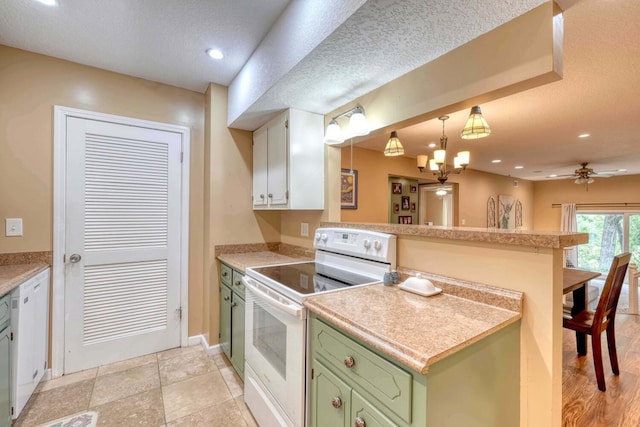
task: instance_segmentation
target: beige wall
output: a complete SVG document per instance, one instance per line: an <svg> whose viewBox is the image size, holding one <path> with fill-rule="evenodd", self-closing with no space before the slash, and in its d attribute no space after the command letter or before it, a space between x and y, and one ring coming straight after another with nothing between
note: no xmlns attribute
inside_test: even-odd
<svg viewBox="0 0 640 427"><path fill-rule="evenodd" d="M358 210L341 210L341 222L365 222L384 223L388 222L388 176L397 176L425 180L435 180L431 173L420 173L417 168L415 158L405 157L385 157L382 152L366 149L354 148L353 161L353 168L358 171ZM523 203L523 227L530 230L533 226L533 183L529 181L519 180L517 188L513 186L514 179L508 177L476 171L469 169L458 175L450 175L449 182L459 183L458 219L468 227L487 227L486 207L488 198L493 195L496 199L499 194L512 195ZM342 168L350 168L350 149L346 146L342 151Z"/></svg>
<svg viewBox="0 0 640 427"><path fill-rule="evenodd" d="M640 203L640 175L630 175L628 176L617 176L606 178L595 178L595 182L589 185L587 192L585 185L576 185L573 179L546 181L534 182L534 227L538 230L560 230L561 209L552 207L552 204L573 203ZM608 209L613 210L625 208L593 207L597 210ZM630 210L639 208L626 208Z"/></svg>
<svg viewBox="0 0 640 427"><path fill-rule="evenodd" d="M0 188L0 220L9 217L23 218L24 236L7 238L0 232L0 253L43 251L52 251L53 163L53 106L58 105L185 126L191 129L189 293L189 334L200 333L202 322L202 257L204 106L204 96L198 93L12 48L0 45Z"/></svg>

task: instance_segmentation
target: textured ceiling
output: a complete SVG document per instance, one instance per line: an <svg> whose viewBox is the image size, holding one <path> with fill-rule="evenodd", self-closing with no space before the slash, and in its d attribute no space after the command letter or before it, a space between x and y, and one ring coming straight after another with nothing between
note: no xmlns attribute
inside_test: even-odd
<svg viewBox="0 0 640 427"><path fill-rule="evenodd" d="M210 81L241 91L253 91L233 118L234 126L253 130L271 113L290 106L324 114L523 13L544 2L540 0L490 0L483 2L460 0L328 0L310 3L300 0L192 0L184 3L176 0L60 0L60 6L52 9L30 0L0 0L0 43L113 71L203 92ZM640 79L636 76L640 66L640 25L640 1L558 0L565 11L564 80L481 105L494 131L489 138L468 142L457 137L468 112L452 112L447 127L451 151L471 150L471 168L529 179L542 179L552 173L570 173L586 160L596 170L628 169L628 173L640 173L640 151L634 119L640 114ZM441 127L437 120L398 130L409 156L432 152L424 145L439 138ZM247 77L268 76L262 85L245 85L233 80L247 63ZM208 47L218 47L227 55L222 62L214 62L203 54ZM363 144L382 151L387 135L373 135ZM593 135L584 141L576 138L583 131ZM499 165L489 162L497 157L503 160ZM512 169L517 163L525 167L521 170ZM302 16L286 13L297 9ZM271 30L281 28L277 38ZM295 16L296 26L286 16Z"/></svg>

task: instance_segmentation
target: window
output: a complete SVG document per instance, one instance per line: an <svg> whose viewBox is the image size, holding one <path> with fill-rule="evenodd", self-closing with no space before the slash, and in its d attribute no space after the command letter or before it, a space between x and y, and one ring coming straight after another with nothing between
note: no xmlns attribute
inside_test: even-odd
<svg viewBox="0 0 640 427"><path fill-rule="evenodd" d="M632 253L631 262L638 265L640 261L640 212L583 212L577 212L577 231L589 234L589 244L578 245L578 267L594 271L598 271L604 274L608 273L613 257L622 252L628 251Z"/></svg>

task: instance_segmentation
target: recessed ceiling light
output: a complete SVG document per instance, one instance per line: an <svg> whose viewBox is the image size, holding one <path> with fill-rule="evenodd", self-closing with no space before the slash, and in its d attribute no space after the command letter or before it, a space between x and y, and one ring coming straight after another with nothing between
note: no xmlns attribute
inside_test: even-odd
<svg viewBox="0 0 640 427"><path fill-rule="evenodd" d="M578 138L587 138L591 135L588 133L583 133L579 135L578 134Z"/></svg>
<svg viewBox="0 0 640 427"><path fill-rule="evenodd" d="M494 163L501 163L501 160L499 159L495 159L490 162Z"/></svg>
<svg viewBox="0 0 640 427"><path fill-rule="evenodd" d="M208 49L206 52L211 58L219 60L223 58L224 56L222 52L220 50L216 49Z"/></svg>
<svg viewBox="0 0 640 427"><path fill-rule="evenodd" d="M618 172L627 172L627 169L618 169Z"/></svg>
<svg viewBox="0 0 640 427"><path fill-rule="evenodd" d="M517 165L519 166L515 166L514 169L523 169L524 167L525 166Z"/></svg>
<svg viewBox="0 0 640 427"><path fill-rule="evenodd" d="M432 142L428 144L429 149L430 148L432 148L436 147L436 143Z"/></svg>
<svg viewBox="0 0 640 427"><path fill-rule="evenodd" d="M56 0L35 0L42 4L49 6L56 6L58 5L58 1Z"/></svg>
<svg viewBox="0 0 640 427"><path fill-rule="evenodd" d="M554 178L558 176L557 174L552 174L547 177L551 178Z"/></svg>

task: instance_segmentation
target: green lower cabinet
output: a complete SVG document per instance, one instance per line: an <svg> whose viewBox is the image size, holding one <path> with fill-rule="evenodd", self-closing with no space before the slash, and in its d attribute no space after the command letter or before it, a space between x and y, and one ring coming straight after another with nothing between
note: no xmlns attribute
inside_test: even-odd
<svg viewBox="0 0 640 427"><path fill-rule="evenodd" d="M244 337L245 323L244 319L245 313L245 302L238 294L234 292L232 297L231 310L231 331L232 353L230 360L233 366L240 377L244 380Z"/></svg>
<svg viewBox="0 0 640 427"><path fill-rule="evenodd" d="M244 294L245 290L242 280L243 275L225 264L221 264L220 272L220 333L219 338L222 351L229 360L239 376L244 380L244 327L245 305Z"/></svg>
<svg viewBox="0 0 640 427"><path fill-rule="evenodd" d="M313 359L312 363L314 374L311 393L311 416L313 417L311 424L315 426L346 426L350 425L351 388L342 381L320 362L316 359Z"/></svg>
<svg viewBox="0 0 640 427"><path fill-rule="evenodd" d="M351 408L351 424L358 427L397 427L398 425L394 423L388 418L372 404L354 390L352 391Z"/></svg>
<svg viewBox="0 0 640 427"><path fill-rule="evenodd" d="M220 345L224 354L230 359L232 354L231 351L231 303L232 293L229 287L222 285L221 287L220 310Z"/></svg>
<svg viewBox="0 0 640 427"><path fill-rule="evenodd" d="M11 328L7 326L4 330L0 331L0 427L7 427L11 426L11 397L10 393L11 371L10 367L11 351Z"/></svg>
<svg viewBox="0 0 640 427"><path fill-rule="evenodd" d="M310 390L310 423L312 427L341 426L371 427L376 426L425 427L511 427L519 425L520 389L520 322L510 325L430 366L427 374L423 375L405 366L325 322L312 313L310 324L311 377Z"/></svg>

